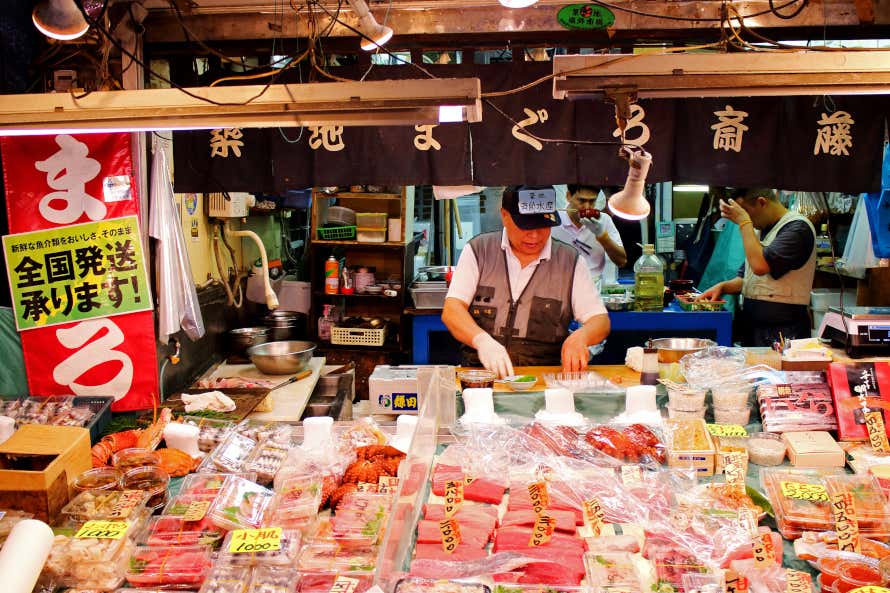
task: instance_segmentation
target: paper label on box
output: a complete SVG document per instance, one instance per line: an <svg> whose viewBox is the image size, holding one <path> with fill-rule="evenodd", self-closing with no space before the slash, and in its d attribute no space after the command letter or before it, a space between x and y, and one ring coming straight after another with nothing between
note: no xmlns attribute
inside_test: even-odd
<svg viewBox="0 0 890 593"><path fill-rule="evenodd" d="M113 518L122 518L129 517L135 507L142 503L144 496L144 492L140 490L123 490L113 505L109 516Z"/></svg>
<svg viewBox="0 0 890 593"><path fill-rule="evenodd" d="M464 486L463 481L457 480L446 480L444 500L444 513L447 520L454 516L460 508L464 499Z"/></svg>
<svg viewBox="0 0 890 593"><path fill-rule="evenodd" d="M446 553L451 554L461 542L461 537L459 525L456 519L451 518L440 521L439 524L443 549Z"/></svg>
<svg viewBox="0 0 890 593"><path fill-rule="evenodd" d="M789 481L780 481L781 494L787 498L803 500L814 502L829 502L829 497L826 488L819 484L811 484Z"/></svg>
<svg viewBox="0 0 890 593"><path fill-rule="evenodd" d="M869 439L872 449L878 452L886 453L890 453L890 443L887 435L882 413L881 411L870 411L865 413L865 421Z"/></svg>
<svg viewBox="0 0 890 593"><path fill-rule="evenodd" d="M583 517L584 523L591 531L595 537L601 534L604 519L604 513L602 507L596 498L591 498L582 502Z"/></svg>
<svg viewBox="0 0 890 593"><path fill-rule="evenodd" d="M726 570L725 575L726 593L747 593L749 589L748 581L746 577L739 575L735 570Z"/></svg>
<svg viewBox="0 0 890 593"><path fill-rule="evenodd" d="M642 472L640 467L636 465L621 465L621 477L624 485L630 485L640 483L642 482Z"/></svg>
<svg viewBox="0 0 890 593"><path fill-rule="evenodd" d="M261 552L273 551L281 549L281 539L282 529L279 527L269 527L258 529L239 529L233 530L228 549L230 553L238 553Z"/></svg>
<svg viewBox="0 0 890 593"><path fill-rule="evenodd" d="M807 573L790 569L786 569L786 593L812 593L812 581L811 576Z"/></svg>
<svg viewBox="0 0 890 593"><path fill-rule="evenodd" d="M130 526L129 521L106 521L92 520L84 523L74 536L77 539L91 538L100 539L112 539L117 540L123 538Z"/></svg>
<svg viewBox="0 0 890 593"><path fill-rule="evenodd" d="M747 431L744 426L733 424L708 424L707 429L712 436L719 437L747 437L748 435Z"/></svg>
<svg viewBox="0 0 890 593"><path fill-rule="evenodd" d="M359 579L345 576L337 576L328 593L353 593L359 585L360 581Z"/></svg>
<svg viewBox="0 0 890 593"><path fill-rule="evenodd" d="M832 511L834 518L838 549L841 551L849 551L857 553L861 553L861 545L855 506L851 492L845 491L833 495L831 502Z"/></svg>
<svg viewBox="0 0 890 593"><path fill-rule="evenodd" d="M547 509L550 503L550 497L547 489L547 485L545 481L541 481L530 484L528 487L528 492L531 499L531 504L536 515L541 515L545 509Z"/></svg>
<svg viewBox="0 0 890 593"><path fill-rule="evenodd" d="M550 541L555 528L555 520L547 514L540 514L537 518L533 528L533 532L528 544L529 547L536 547L544 545Z"/></svg>
<svg viewBox="0 0 890 593"><path fill-rule="evenodd" d="M210 500L195 500L190 502L185 512L182 517L183 522L188 522L199 521L203 519L212 501Z"/></svg>

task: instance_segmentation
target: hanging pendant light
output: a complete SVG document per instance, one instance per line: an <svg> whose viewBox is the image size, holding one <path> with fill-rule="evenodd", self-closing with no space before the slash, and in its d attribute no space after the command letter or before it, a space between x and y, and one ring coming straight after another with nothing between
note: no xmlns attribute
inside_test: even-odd
<svg viewBox="0 0 890 593"><path fill-rule="evenodd" d="M50 38L67 41L76 39L84 35L89 30L89 25L74 0L42 0L35 5L32 14L32 20L35 26L41 33Z"/></svg>
<svg viewBox="0 0 890 593"><path fill-rule="evenodd" d="M358 29L363 36L361 43L361 48L366 51L373 51L387 43L393 35L393 31L390 27L379 24L371 13L365 0L348 0L349 5L355 13L359 20Z"/></svg>
<svg viewBox="0 0 890 593"><path fill-rule="evenodd" d="M528 7L535 4L538 0L499 0L500 4L505 7L510 8L523 8Z"/></svg>
<svg viewBox="0 0 890 593"><path fill-rule="evenodd" d="M636 152L626 148L624 150L628 153L629 171L624 188L611 196L608 202L609 209L614 215L627 220L640 220L646 218L650 212L650 205L644 196L645 182L652 160L651 154L640 148Z"/></svg>

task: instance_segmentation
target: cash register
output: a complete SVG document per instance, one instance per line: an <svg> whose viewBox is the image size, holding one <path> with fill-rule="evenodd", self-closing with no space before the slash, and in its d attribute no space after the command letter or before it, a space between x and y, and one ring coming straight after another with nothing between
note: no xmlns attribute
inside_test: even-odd
<svg viewBox="0 0 890 593"><path fill-rule="evenodd" d="M874 355L890 355L890 307L830 307L823 319L817 333L818 337L824 340L830 340L833 344L846 349L847 354L853 357L869 354Z"/></svg>

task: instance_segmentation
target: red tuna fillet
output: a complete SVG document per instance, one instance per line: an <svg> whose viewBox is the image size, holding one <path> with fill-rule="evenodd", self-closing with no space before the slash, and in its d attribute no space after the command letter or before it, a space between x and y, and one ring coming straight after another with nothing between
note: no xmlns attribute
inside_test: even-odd
<svg viewBox="0 0 890 593"><path fill-rule="evenodd" d="M503 499L507 484L498 482L489 478L477 478L464 487L464 500L497 504ZM465 478L465 473L463 469L457 466L452 466L437 464L433 471L432 478L432 489L434 494L438 496L444 496L446 482L452 480L461 480Z"/></svg>

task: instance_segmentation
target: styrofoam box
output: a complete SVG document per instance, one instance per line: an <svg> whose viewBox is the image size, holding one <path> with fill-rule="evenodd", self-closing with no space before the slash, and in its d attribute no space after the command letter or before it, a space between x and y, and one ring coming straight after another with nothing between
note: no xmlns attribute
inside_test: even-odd
<svg viewBox="0 0 890 593"><path fill-rule="evenodd" d="M378 365L374 369L368 380L370 408L372 414L417 414L420 407L418 383L417 376L418 368L414 366L400 366Z"/></svg>
<svg viewBox="0 0 890 593"><path fill-rule="evenodd" d="M810 306L815 311L827 311L831 306L838 307L841 303L841 292L839 289L827 288L816 288L811 290L811 295ZM844 307L852 307L856 305L857 293L855 289L849 290L845 290L843 296L843 303Z"/></svg>

